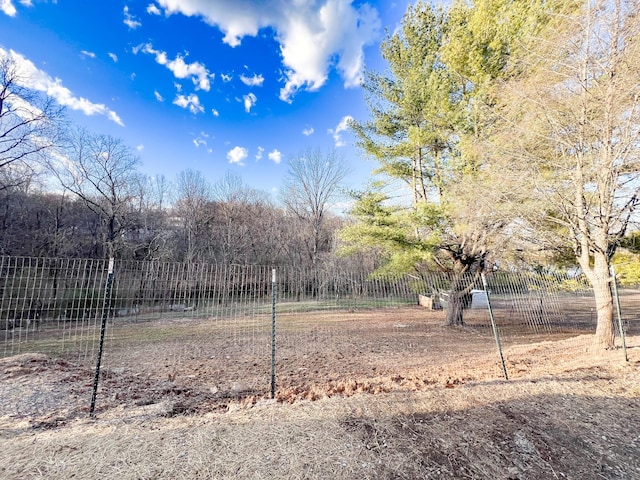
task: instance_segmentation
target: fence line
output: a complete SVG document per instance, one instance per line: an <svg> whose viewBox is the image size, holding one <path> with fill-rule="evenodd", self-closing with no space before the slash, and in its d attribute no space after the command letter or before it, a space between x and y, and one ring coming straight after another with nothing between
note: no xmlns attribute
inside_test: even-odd
<svg viewBox="0 0 640 480"><path fill-rule="evenodd" d="M107 360L137 363L143 361L135 356L135 346L172 341L178 346L179 358L164 358L167 366L188 362L197 355L189 350L197 347L197 354L213 360L222 370L246 364L245 382L268 386L272 364L273 343L271 325L273 309L272 266L227 265L161 262L115 261L105 349ZM433 309L445 309L458 293L464 306L463 318L468 332L476 332L491 341L492 320L488 308L488 297L479 278L471 277L456 281L450 275L428 272L421 275L382 275L364 271L343 270L338 267L303 269L289 267L276 267L277 343L279 347L279 362L287 361L294 370L297 359L312 355L309 339L342 339L346 329L357 326L324 319L346 317L346 312L385 312L398 328L404 328L403 319L407 308L418 309L419 295L428 298ZM0 257L0 358L26 352L38 352L75 359L91 364L97 355L108 264L105 260ZM498 272L486 274L495 324L503 340L510 342L534 341L542 336L592 334L595 330L594 294L583 277L531 272ZM620 296L624 321L615 324L616 339L621 339L621 328L630 328L635 309L627 307L640 299L640 292L622 290ZM194 340L206 330L206 335L216 334L215 346ZM419 347L406 330L407 353ZM449 291L455 282L465 289L457 293ZM413 315L418 319L423 310L415 310ZM386 337L381 343L395 340Z"/></svg>
<svg viewBox="0 0 640 480"><path fill-rule="evenodd" d="M118 261L115 267L112 303L109 319L114 324L180 318L230 319L235 333L243 333L256 325L239 319L271 313L271 267L264 266ZM2 291L0 308L1 356L20 353L22 347L43 338L42 331L58 332L60 353L75 349L82 357L91 356L95 350L108 264L103 260L0 257L0 287ZM283 312L379 308L415 305L419 294L431 297L435 306L445 307L452 277L439 273L427 273L421 276L374 275L370 272L343 271L339 269L299 269L278 267L278 309ZM552 333L560 328L588 327L596 322L592 303L593 293L584 278L550 274L496 272L487 276L498 323L537 333ZM465 282L472 285L463 302L471 311L466 316L470 324L488 326L480 279L470 279Z"/></svg>

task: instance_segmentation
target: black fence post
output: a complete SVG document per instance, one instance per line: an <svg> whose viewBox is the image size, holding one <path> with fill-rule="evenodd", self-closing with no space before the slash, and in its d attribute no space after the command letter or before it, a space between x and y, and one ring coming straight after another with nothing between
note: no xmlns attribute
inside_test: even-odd
<svg viewBox="0 0 640 480"><path fill-rule="evenodd" d="M114 259L110 257L108 269L108 274L103 305L101 329L100 335L99 348L97 358L96 365L89 415L94 418L95 407L100 373L101 362L103 351L106 326L111 304L111 298L114 270Z"/></svg>
<svg viewBox="0 0 640 480"><path fill-rule="evenodd" d="M611 284L615 300L618 323L621 336L622 343L625 360L627 362L629 362L626 345L626 340L622 318L621 313L620 301L619 294L617 286L617 280L615 271L615 267L612 265L610 266Z"/></svg>
<svg viewBox="0 0 640 480"><path fill-rule="evenodd" d="M505 380L509 380L504 358L502 350L501 345L498 329L495 320L491 304L490 295L485 275L482 272L481 277L485 293L487 300L487 304L493 331L498 351Z"/></svg>

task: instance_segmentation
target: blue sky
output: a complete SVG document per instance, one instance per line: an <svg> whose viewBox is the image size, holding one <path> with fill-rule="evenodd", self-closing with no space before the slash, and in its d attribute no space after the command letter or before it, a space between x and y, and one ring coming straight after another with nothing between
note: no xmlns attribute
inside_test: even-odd
<svg viewBox="0 0 640 480"><path fill-rule="evenodd" d="M124 140L142 159L141 171L150 175L163 174L170 179L184 169L200 170L212 184L229 172L240 175L246 184L272 193L278 190L289 158L311 148L338 149L351 167L350 186L362 186L375 165L353 147L354 138L344 127L346 118L366 119L368 115L362 90L358 85L364 68L385 69L379 55L379 45L386 29L393 32L406 9L407 2L332 0L193 0L118 1L110 0L0 0L0 55L13 55L23 66L31 86L47 92L67 107L70 120L95 132L109 134Z"/></svg>

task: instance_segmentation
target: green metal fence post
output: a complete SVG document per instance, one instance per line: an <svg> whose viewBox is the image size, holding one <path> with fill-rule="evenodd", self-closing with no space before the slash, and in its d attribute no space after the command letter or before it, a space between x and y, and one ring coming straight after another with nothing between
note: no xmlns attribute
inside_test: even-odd
<svg viewBox="0 0 640 480"><path fill-rule="evenodd" d="M627 362L629 362L626 346L626 340L623 323L621 315L621 311L619 295L617 285L617 280L615 271L615 267L612 265L610 266L611 282L612 288L616 304L617 317L622 343L625 360Z"/></svg>
<svg viewBox="0 0 640 480"><path fill-rule="evenodd" d="M272 311L271 334L271 398L275 399L276 383L276 301L277 297L276 274L276 270L275 267L272 271Z"/></svg>
<svg viewBox="0 0 640 480"><path fill-rule="evenodd" d="M96 364L92 395L89 414L92 418L94 416L95 406L99 381L100 370L103 351L106 328L107 321L111 304L111 297L114 269L114 258L110 258L108 268L108 274L103 305L102 319L98 354Z"/></svg>
<svg viewBox="0 0 640 480"><path fill-rule="evenodd" d="M495 321L491 304L490 295L485 275L482 272L481 276L483 285L487 300L488 309L492 326L493 331L502 367L505 380L509 380L505 362L503 354L498 330L497 325Z"/></svg>

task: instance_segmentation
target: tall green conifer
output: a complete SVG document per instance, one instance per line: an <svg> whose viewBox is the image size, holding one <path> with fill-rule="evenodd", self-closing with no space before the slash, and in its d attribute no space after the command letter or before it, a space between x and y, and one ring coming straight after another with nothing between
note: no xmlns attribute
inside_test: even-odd
<svg viewBox="0 0 640 480"><path fill-rule="evenodd" d="M368 191L357 194L353 214L359 222L344 231L343 238L351 248L378 248L389 260L385 268L397 271L438 269L450 273L452 278L447 324L463 324L463 299L500 245L502 233L509 220L499 206L502 196L491 186L490 163L479 148L493 121L492 87L497 79L508 74L515 41L521 29L533 30L539 19L538 4L523 1L483 0L472 4L457 2L449 9L436 8L426 1L408 7L400 29L387 37L380 48L389 68L387 72L368 72L364 86L372 120L352 124L361 148L378 162L378 171L389 185L404 184L410 193L406 202L393 201L384 181Z"/></svg>

